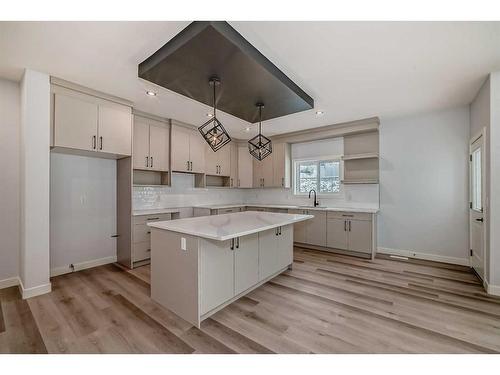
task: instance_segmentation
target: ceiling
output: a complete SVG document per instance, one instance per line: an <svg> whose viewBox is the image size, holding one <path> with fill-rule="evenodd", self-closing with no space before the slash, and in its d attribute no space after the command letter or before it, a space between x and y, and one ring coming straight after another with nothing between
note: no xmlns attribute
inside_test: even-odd
<svg viewBox="0 0 500 375"><path fill-rule="evenodd" d="M390 117L464 105L471 102L489 72L500 70L500 22L255 22L229 22L233 27L315 100L315 109L267 121L263 125L265 134L275 134L375 116ZM197 125L206 121L209 107L137 78L137 66L186 26L190 22L0 22L0 77L19 81L24 68L30 68L133 101L137 109ZM248 133L244 129L250 124L227 114L221 114L220 119L234 138L248 138L256 131L254 125ZM159 94L155 97L145 96L145 91L152 89ZM316 115L317 110L325 111L321 117Z"/></svg>

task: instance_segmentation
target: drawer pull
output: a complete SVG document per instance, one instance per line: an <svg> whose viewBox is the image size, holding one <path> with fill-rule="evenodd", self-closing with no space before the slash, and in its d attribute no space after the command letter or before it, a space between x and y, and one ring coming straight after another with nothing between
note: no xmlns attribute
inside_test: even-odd
<svg viewBox="0 0 500 375"><path fill-rule="evenodd" d="M354 215L350 214L342 214L343 217L354 217Z"/></svg>
<svg viewBox="0 0 500 375"><path fill-rule="evenodd" d="M156 218L148 218L145 220L149 221L153 220L157 220L161 219L158 217L154 217Z"/></svg>

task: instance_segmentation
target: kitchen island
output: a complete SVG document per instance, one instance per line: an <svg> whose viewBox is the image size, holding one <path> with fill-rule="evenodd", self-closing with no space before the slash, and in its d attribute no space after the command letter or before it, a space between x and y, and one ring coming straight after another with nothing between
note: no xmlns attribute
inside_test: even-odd
<svg viewBox="0 0 500 375"><path fill-rule="evenodd" d="M288 214L249 211L221 215L189 218L171 221L148 223L151 229L151 295L152 299L198 327L202 321L222 308L286 270L293 263L293 224L313 218L313 215Z"/></svg>

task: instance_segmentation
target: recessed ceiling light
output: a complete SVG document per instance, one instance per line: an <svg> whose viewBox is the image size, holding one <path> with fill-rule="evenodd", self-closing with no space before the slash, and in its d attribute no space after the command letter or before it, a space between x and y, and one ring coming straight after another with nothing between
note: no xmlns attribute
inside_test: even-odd
<svg viewBox="0 0 500 375"><path fill-rule="evenodd" d="M206 116L209 117L213 117L213 114L211 113L207 113Z"/></svg>
<svg viewBox="0 0 500 375"><path fill-rule="evenodd" d="M247 132L251 131L250 130L250 127L246 127L245 130Z"/></svg>
<svg viewBox="0 0 500 375"><path fill-rule="evenodd" d="M153 91L148 90L147 92L146 90L146 94L149 96L157 96L157 93Z"/></svg>
<svg viewBox="0 0 500 375"><path fill-rule="evenodd" d="M317 111L316 112L317 117L318 116L322 116L324 113L324 111L319 110Z"/></svg>

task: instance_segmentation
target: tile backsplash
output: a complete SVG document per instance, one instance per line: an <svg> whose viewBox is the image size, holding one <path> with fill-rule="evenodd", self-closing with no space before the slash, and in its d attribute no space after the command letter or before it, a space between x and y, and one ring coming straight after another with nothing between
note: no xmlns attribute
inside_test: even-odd
<svg viewBox="0 0 500 375"><path fill-rule="evenodd" d="M198 205L225 204L225 203L276 204L303 205L312 202L306 197L296 197L290 189L273 188L265 189L240 189L218 188L194 188L194 175L173 172L172 179L172 186L134 186L133 191L133 206L134 210L174 207L190 207ZM345 185L341 194L335 198L329 198L319 197L320 204L327 206L357 208L355 207L374 208L379 208L379 185L375 184L368 185Z"/></svg>

